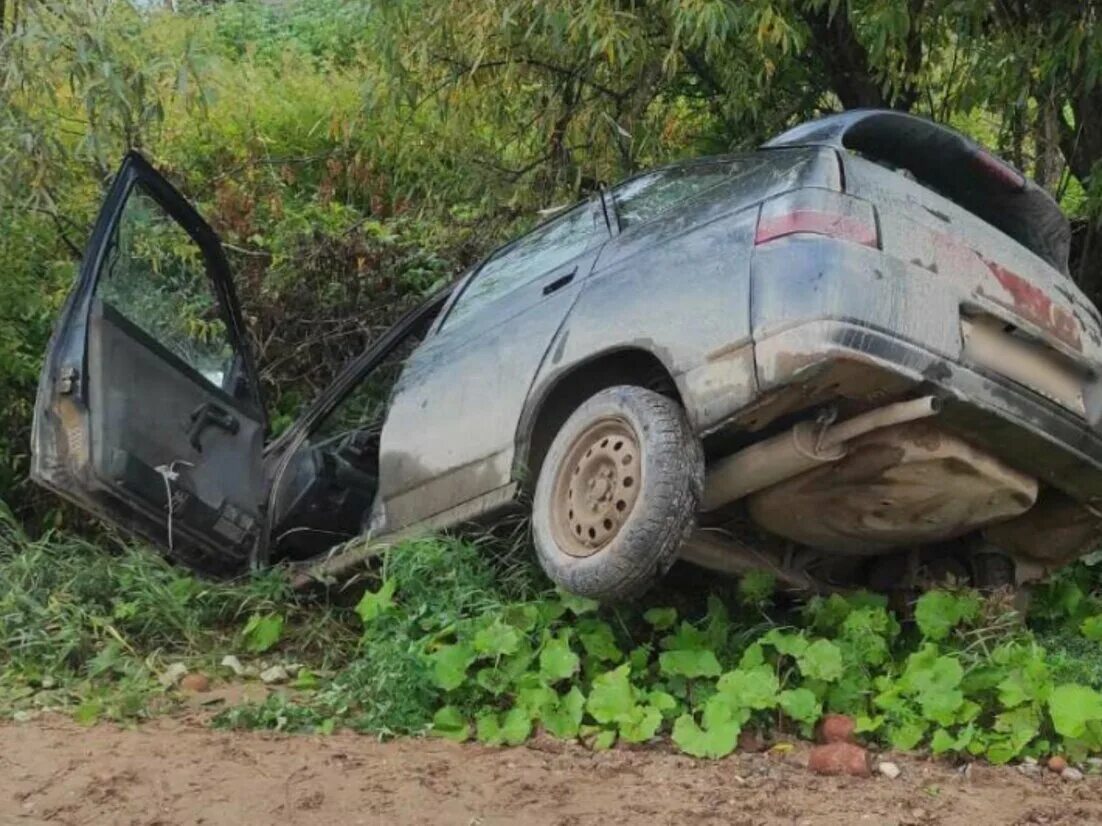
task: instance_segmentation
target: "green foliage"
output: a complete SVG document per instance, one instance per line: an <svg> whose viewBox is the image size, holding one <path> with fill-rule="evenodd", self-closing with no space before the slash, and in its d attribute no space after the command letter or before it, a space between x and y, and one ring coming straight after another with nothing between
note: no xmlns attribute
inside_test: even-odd
<svg viewBox="0 0 1102 826"><path fill-rule="evenodd" d="M284 619L280 614L261 614L257 613L250 617L242 632L243 642L245 649L253 653L263 653L275 646L279 641L282 635Z"/></svg>
<svg viewBox="0 0 1102 826"><path fill-rule="evenodd" d="M242 585L203 584L145 552L122 549L115 557L62 535L35 542L19 531L9 514L0 533L0 707L6 711L65 706L82 722L147 715L164 690L155 678L168 661L183 660L211 670L226 652L306 663L292 692L223 711L219 725L327 732L339 727L384 734L425 732L459 741L475 738L489 745L516 745L540 730L599 749L668 737L685 754L715 758L732 752L745 726L808 735L824 712L852 713L862 735L893 747L983 756L996 763L1060 749L1073 757L1102 752L1102 681L1097 674L1067 675L1061 660L1046 653L1027 628L1002 621L992 604L969 592L934 592L919 600L920 619L908 630L871 594L820 598L762 624L761 601L731 612L719 598L693 595L674 608L651 604L609 612L585 600L549 591L529 567L510 563L497 545L436 538L407 542L390 550L376 581L351 608L299 604L274 574Z"/></svg>
<svg viewBox="0 0 1102 826"><path fill-rule="evenodd" d="M813 601L804 612L805 628L774 627L748 635L713 597L701 615L680 620L673 608L657 607L606 616L569 596L546 594L495 610L428 624L435 630L410 637L410 647L431 675L434 716L424 723L441 736L463 739L473 735L488 745L516 744L541 727L556 736L581 739L597 750L618 741L645 742L666 733L681 751L699 757L720 757L733 750L744 725L781 725L807 735L825 711L842 711L859 716L859 730L901 750L925 746L937 753L963 752L1002 762L1045 749L1061 740L1070 754L1102 749L1102 696L1095 688L1053 681L1043 653L1024 629L985 619L985 603L972 592L932 592L919 600L915 633L905 634L879 598L861 594ZM390 562L386 582L396 582L392 609L400 616L408 605L402 582Z"/></svg>

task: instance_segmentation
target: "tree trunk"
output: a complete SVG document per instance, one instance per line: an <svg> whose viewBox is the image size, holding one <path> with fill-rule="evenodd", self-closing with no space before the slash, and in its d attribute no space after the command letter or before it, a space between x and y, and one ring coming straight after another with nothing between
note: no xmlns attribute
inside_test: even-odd
<svg viewBox="0 0 1102 826"><path fill-rule="evenodd" d="M1034 129L1034 138L1036 146L1036 153L1033 177L1036 182L1054 195L1059 185L1063 165L1060 153L1058 124L1055 105L1051 100L1039 102L1039 109Z"/></svg>
<svg viewBox="0 0 1102 826"><path fill-rule="evenodd" d="M840 8L831 16L828 4L818 9L804 8L803 15L812 35L811 48L822 63L830 80L830 85L839 98L844 108L882 108L889 105L871 71L867 51L856 35L851 25L845 8Z"/></svg>

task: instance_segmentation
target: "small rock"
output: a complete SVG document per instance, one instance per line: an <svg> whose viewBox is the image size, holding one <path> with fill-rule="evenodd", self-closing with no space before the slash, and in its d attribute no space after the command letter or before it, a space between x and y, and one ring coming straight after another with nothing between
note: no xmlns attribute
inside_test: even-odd
<svg viewBox="0 0 1102 826"><path fill-rule="evenodd" d="M1080 770L1069 766L1060 773L1061 778L1066 781L1074 782L1083 780L1084 776Z"/></svg>
<svg viewBox="0 0 1102 826"><path fill-rule="evenodd" d="M204 674L196 672L188 674L181 679L179 686L182 690L195 693L204 693L210 690L210 679Z"/></svg>
<svg viewBox="0 0 1102 826"><path fill-rule="evenodd" d="M765 751L768 746L758 730L751 729L743 729L740 733L738 739L738 749L740 752L755 753L759 753Z"/></svg>
<svg viewBox="0 0 1102 826"><path fill-rule="evenodd" d="M1060 774L1068 768L1068 764L1066 759L1059 755L1054 755L1047 761L1047 766L1049 770L1055 773Z"/></svg>
<svg viewBox="0 0 1102 826"><path fill-rule="evenodd" d="M878 764L877 767L878 772L890 780L894 780L900 776L901 770L898 765L892 762L885 761Z"/></svg>
<svg viewBox="0 0 1102 826"><path fill-rule="evenodd" d="M290 677L287 671L282 665L275 665L261 672L259 676L262 682L266 684L274 684L286 682Z"/></svg>
<svg viewBox="0 0 1102 826"><path fill-rule="evenodd" d="M821 743L828 744L835 743L852 742L855 729L855 720L847 715L837 714L827 714L822 719L819 726L819 739Z"/></svg>
<svg viewBox="0 0 1102 826"><path fill-rule="evenodd" d="M245 668L237 657L233 655L225 655L220 662L220 665L231 669L236 676L242 676L245 672Z"/></svg>
<svg viewBox="0 0 1102 826"><path fill-rule="evenodd" d="M167 667L158 679L163 687L168 688L176 685L184 676L188 674L188 668L181 662L176 662Z"/></svg>
<svg viewBox="0 0 1102 826"><path fill-rule="evenodd" d="M843 742L834 742L813 747L809 753L808 768L815 773L825 775L846 775L868 777L871 773L869 755L865 749L855 744Z"/></svg>
<svg viewBox="0 0 1102 826"><path fill-rule="evenodd" d="M1094 770L1102 770L1102 758L1096 757L1091 757L1086 760L1087 765L1091 767Z"/></svg>
<svg viewBox="0 0 1102 826"><path fill-rule="evenodd" d="M14 722L19 723L25 723L31 721L35 716L31 711L25 710L18 710L13 713L12 717Z"/></svg>

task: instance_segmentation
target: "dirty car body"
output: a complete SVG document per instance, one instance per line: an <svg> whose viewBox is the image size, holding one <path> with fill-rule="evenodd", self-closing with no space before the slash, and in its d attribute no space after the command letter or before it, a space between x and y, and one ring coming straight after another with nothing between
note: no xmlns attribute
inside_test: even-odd
<svg viewBox="0 0 1102 826"><path fill-rule="evenodd" d="M505 247L408 315L345 371L289 431L265 446L263 404L227 267L214 233L142 159L129 157L108 199L47 355L36 408L33 475L40 483L170 549L173 556L203 570L228 573L282 559L315 564L335 545L363 531L383 538L489 519L527 507L558 435L585 403L610 388L639 387L677 403L706 472L691 531L678 538L680 556L723 572L767 568L795 587L815 589L898 582L901 576L963 574L982 584L1036 577L1084 553L1098 532L1097 502L1102 493L1102 346L1099 313L1067 276L1069 225L1047 193L956 131L893 111L855 111L802 125L749 154L697 160L643 173L557 216ZM161 332L127 280L160 279L137 294L179 300L179 284L206 280L210 300L202 337L177 329ZM143 238L149 210L161 210L195 249L185 260L198 275L165 279L158 238ZM565 512L584 543L570 558L600 554L621 523L589 543ZM148 201L134 231L124 225L136 192Z"/></svg>

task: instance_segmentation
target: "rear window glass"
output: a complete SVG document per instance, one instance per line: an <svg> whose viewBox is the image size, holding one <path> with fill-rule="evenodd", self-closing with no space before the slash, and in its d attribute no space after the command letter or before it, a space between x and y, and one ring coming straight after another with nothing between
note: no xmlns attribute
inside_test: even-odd
<svg viewBox="0 0 1102 826"><path fill-rule="evenodd" d="M699 163L659 170L636 177L617 187L613 192L620 225L623 229L652 220L678 204L694 197L720 183L734 173L738 167L735 162L725 161L714 163Z"/></svg>

